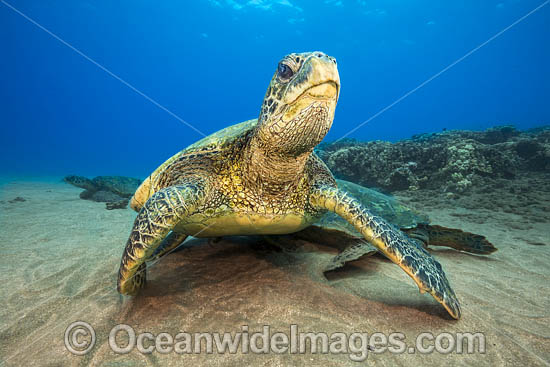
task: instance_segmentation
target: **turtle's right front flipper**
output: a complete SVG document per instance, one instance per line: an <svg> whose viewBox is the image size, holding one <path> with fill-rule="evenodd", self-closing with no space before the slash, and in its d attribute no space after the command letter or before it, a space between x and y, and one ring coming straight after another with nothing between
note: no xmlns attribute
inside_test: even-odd
<svg viewBox="0 0 550 367"><path fill-rule="evenodd" d="M336 213L353 225L363 236L367 240L383 253L386 257L402 268L416 283L422 292L428 292L439 302L443 305L452 317L459 319L461 314L459 302L446 277L440 264L428 252L398 229L381 218L372 214L357 200L337 188L325 185L321 185L314 188L310 195L310 203L317 209L325 209Z"/></svg>
<svg viewBox="0 0 550 367"><path fill-rule="evenodd" d="M194 180L193 182L181 185L168 187L157 192L149 198L138 214L123 254L119 271L117 289L122 294L134 296L145 283L146 277L146 262L156 255L160 256L168 251L164 248L158 249L161 244L170 231L185 217L194 211L203 201L205 197L205 186L203 180ZM166 245L171 249L181 243L179 234Z"/></svg>

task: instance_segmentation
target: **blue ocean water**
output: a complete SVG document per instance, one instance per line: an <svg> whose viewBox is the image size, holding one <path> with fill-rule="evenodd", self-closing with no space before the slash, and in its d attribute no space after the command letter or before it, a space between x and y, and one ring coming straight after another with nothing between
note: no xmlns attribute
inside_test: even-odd
<svg viewBox="0 0 550 367"><path fill-rule="evenodd" d="M122 175L145 176L168 157L198 139L201 135L106 71L103 67L205 134L258 115L263 96L280 58L291 52L321 50L338 59L342 88L334 124L326 140L338 139L433 76L438 76L351 134L352 138L398 140L415 134L450 129L483 129L496 125L513 124L522 129L550 123L550 5L545 5L511 28L506 28L545 2L541 0L469 0L453 2L378 0L331 0L309 1L288 0L118 1L49 1L1 0L0 5L0 117L0 164L2 173L24 175ZM73 46L102 67L81 56ZM456 61L460 61L440 75L437 74ZM482 45L503 30L496 38Z"/></svg>

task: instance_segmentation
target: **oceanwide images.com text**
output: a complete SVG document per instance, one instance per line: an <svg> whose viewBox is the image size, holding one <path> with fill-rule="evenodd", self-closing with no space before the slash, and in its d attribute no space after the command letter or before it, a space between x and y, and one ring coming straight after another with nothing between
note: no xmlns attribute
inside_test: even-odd
<svg viewBox="0 0 550 367"><path fill-rule="evenodd" d="M248 325L243 325L237 332L180 332L173 334L166 332L155 333L149 332L136 332L133 327L125 324L118 324L111 329L108 338L109 347L117 354L126 354L135 349L142 354L158 353L163 354L171 353L182 354L218 353L269 354L307 354L347 354L351 360L359 362L366 360L370 352L377 354L387 352L396 354L407 353L417 353L426 354L434 352L444 354L454 353L461 354L485 353L486 342L483 333L441 333L437 335L427 332L418 334L413 345L408 345L404 333L394 332L387 335L379 332L372 333L358 332L351 333L337 332L332 333L320 332L300 332L298 324L291 324L287 331L272 331L270 325L264 325L260 331L250 331ZM90 324L81 321L70 324L65 333L65 345L70 352L76 355L85 355L93 348L96 341L95 331Z"/></svg>

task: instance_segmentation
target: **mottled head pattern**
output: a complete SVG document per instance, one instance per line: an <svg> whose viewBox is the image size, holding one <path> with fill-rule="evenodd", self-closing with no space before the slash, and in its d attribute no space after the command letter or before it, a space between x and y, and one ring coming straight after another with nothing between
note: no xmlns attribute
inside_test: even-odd
<svg viewBox="0 0 550 367"><path fill-rule="evenodd" d="M286 56L279 63L265 96L260 113L259 122L255 132L255 136L260 147L267 153L289 156L297 156L311 152L316 145L324 138L331 126L340 88L340 81L335 59L320 52L308 52L306 53L294 53Z"/></svg>

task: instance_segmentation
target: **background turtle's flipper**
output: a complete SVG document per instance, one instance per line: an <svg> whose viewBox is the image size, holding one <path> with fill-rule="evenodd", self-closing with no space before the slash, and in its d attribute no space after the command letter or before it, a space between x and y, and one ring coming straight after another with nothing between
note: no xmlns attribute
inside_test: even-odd
<svg viewBox="0 0 550 367"><path fill-rule="evenodd" d="M204 186L201 181L193 184L174 186L163 189L152 195L141 209L137 217L123 254L119 271L117 289L121 294L136 295L145 282L145 261L152 259L153 255L160 256L181 243L176 240L182 239L174 235L173 241L165 242L166 246L156 253L157 248L161 245L163 240L179 221L195 209L204 197Z"/></svg>
<svg viewBox="0 0 550 367"><path fill-rule="evenodd" d="M417 228L406 230L404 231L413 235L418 231L426 232L427 242L426 240L428 246L443 246L466 252L477 254L490 254L498 249L483 236L475 234L457 229L444 227L437 225L420 224Z"/></svg>
<svg viewBox="0 0 550 367"><path fill-rule="evenodd" d="M357 200L336 188L327 186L319 186L311 193L310 201L313 206L320 209L326 209L336 213L348 221L372 244L382 252L385 256L398 265L414 280L422 292L427 291L439 302L444 306L452 317L459 319L461 314L459 302L446 277L441 266L428 252L398 229L381 218L373 215Z"/></svg>

